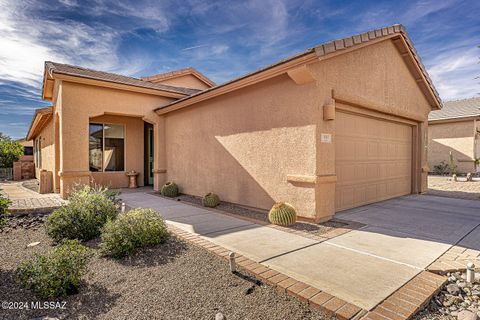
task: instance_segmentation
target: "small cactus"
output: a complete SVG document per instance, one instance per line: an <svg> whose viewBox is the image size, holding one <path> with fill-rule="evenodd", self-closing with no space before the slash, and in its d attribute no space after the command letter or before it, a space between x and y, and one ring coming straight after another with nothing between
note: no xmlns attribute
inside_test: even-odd
<svg viewBox="0 0 480 320"><path fill-rule="evenodd" d="M208 193L202 198L202 202L203 206L212 208L217 206L220 202L220 200L219 196L213 193Z"/></svg>
<svg viewBox="0 0 480 320"><path fill-rule="evenodd" d="M278 202L280 203L275 203L269 212L268 217L270 222L274 224L283 226L287 226L291 225L295 223L297 218L296 211L293 206L287 203L283 202Z"/></svg>
<svg viewBox="0 0 480 320"><path fill-rule="evenodd" d="M163 187L162 186L161 193L162 195L168 197L176 197L178 194L178 186L173 182L168 181Z"/></svg>

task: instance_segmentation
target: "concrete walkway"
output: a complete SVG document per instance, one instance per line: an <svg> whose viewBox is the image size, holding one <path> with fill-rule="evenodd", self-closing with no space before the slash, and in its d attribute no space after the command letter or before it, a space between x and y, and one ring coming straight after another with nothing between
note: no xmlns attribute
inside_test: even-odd
<svg viewBox="0 0 480 320"><path fill-rule="evenodd" d="M10 201L9 211L13 214L45 213L48 213L68 202L61 198L59 194L52 193L44 194L40 194L22 186L22 181L17 182L4 182L0 183L0 193L4 194Z"/></svg>
<svg viewBox="0 0 480 320"><path fill-rule="evenodd" d="M453 205L444 202L445 198L422 196L409 196L347 211L339 215L339 218L361 222L367 225L364 228L350 232L327 241L318 241L257 224L179 202L144 193L127 193L122 195L123 200L131 207L145 207L152 208L164 216L167 222L183 230L198 235L218 245L239 253L253 260L332 295L365 309L370 310L410 280L471 231L480 223L480 205L467 200L461 200ZM458 209L452 211L452 206Z"/></svg>

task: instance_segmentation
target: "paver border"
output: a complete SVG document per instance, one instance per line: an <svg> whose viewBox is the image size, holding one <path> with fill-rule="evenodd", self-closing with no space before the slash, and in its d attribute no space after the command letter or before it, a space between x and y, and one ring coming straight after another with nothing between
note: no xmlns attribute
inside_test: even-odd
<svg viewBox="0 0 480 320"><path fill-rule="evenodd" d="M448 278L426 271L422 271L370 311L361 308L295 279L244 256L235 254L235 260L238 267L256 278L276 288L279 292L287 294L307 303L313 308L318 309L328 316L333 316L341 320L400 320L409 319L425 307L433 296L438 293L446 282ZM231 250L225 248L203 238L199 235L193 234L167 223L170 231L181 238L195 245L203 248L228 261Z"/></svg>

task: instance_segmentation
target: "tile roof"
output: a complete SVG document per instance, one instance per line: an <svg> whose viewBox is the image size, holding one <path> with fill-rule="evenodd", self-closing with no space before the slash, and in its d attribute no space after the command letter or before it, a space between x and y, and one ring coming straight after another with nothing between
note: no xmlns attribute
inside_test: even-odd
<svg viewBox="0 0 480 320"><path fill-rule="evenodd" d="M32 136L35 132L33 131L38 131L42 129L44 125L48 122L53 113L53 106L48 106L50 107L39 108L35 110L35 113L33 117L28 131L25 140L31 140ZM38 125L34 128L35 120L38 118L44 118L44 120Z"/></svg>
<svg viewBox="0 0 480 320"><path fill-rule="evenodd" d="M298 54L281 60L275 63L224 83L189 96L176 100L171 103L156 109L157 110L169 108L171 106L190 99L229 85L233 83L268 70L287 62L291 61L309 54L315 52L317 56L321 57L339 51L346 49L350 47L394 34L400 34L403 36L408 47L411 50L413 57L418 65L422 74L426 80L426 83L433 93L434 99L441 109L443 105L442 101L429 76L406 31L405 27L399 23L394 25L369 31L363 33L317 45L316 47L310 48Z"/></svg>
<svg viewBox="0 0 480 320"><path fill-rule="evenodd" d="M45 61L45 70L50 74L60 74L91 79L139 87L144 88L164 91L189 95L194 94L202 90L179 87L155 83L132 77L94 70L66 64L57 63L49 61Z"/></svg>
<svg viewBox="0 0 480 320"><path fill-rule="evenodd" d="M443 109L430 112L429 117L429 121L441 120L461 118L469 117L474 116L480 116L480 97L474 97L465 99L457 100L445 101Z"/></svg>
<svg viewBox="0 0 480 320"><path fill-rule="evenodd" d="M174 78L179 76L191 74L195 76L202 81L207 84L211 87L215 86L215 83L210 79L200 72L194 68L192 67L187 67L189 68L180 69L154 75L150 76L141 77L141 80L155 82L168 79Z"/></svg>

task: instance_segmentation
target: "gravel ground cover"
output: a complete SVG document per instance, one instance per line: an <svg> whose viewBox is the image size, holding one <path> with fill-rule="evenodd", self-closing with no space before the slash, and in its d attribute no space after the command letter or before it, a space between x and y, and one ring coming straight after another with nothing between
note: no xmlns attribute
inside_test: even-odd
<svg viewBox="0 0 480 320"><path fill-rule="evenodd" d="M332 220L322 223L317 224L308 222L298 221L295 224L288 227L292 229L307 232L319 236L337 228L350 228L347 222L342 222L332 219ZM247 208L239 205L221 201L219 205L215 208L235 215L236 215L268 223L270 223L268 219L268 211L262 211L260 210ZM184 194L180 194L179 196L172 199L191 203L197 205L202 206L202 201L201 197L198 197ZM164 197L158 193L154 193L156 196Z"/></svg>
<svg viewBox="0 0 480 320"><path fill-rule="evenodd" d="M61 319L213 319L219 311L228 319L326 319L324 315L296 299L277 292L274 288L264 285L245 275L241 276L231 274L226 263L206 250L192 245L172 236L165 244L145 250L127 259L117 260L95 256L89 265L90 272L85 281L81 286L78 294L54 300L65 303L65 309L47 310L0 310L0 319L33 319L37 317L49 316ZM0 233L0 301L21 302L31 302L42 301L16 283L14 276L15 267L23 260L35 253L45 253L52 244L46 235L43 226L36 223L30 228L11 228L6 232ZM86 244L93 249L98 248L98 239ZM41 243L32 247L27 247L28 243L37 242Z"/></svg>
<svg viewBox="0 0 480 320"><path fill-rule="evenodd" d="M32 180L28 180L22 183L22 186L33 191L38 193L39 191L39 181L35 179L30 179Z"/></svg>
<svg viewBox="0 0 480 320"><path fill-rule="evenodd" d="M467 182L465 177L458 177L458 181L453 181L452 177L442 176L432 176L432 175L428 177L428 194L432 195L448 197L466 199L476 200L480 200L480 178L474 178L474 181Z"/></svg>
<svg viewBox="0 0 480 320"><path fill-rule="evenodd" d="M415 317L416 320L443 319L465 319L473 320L480 317L480 275L477 273L475 277L475 282L472 284L465 282L466 277L464 272L447 273L448 281L439 293L432 299L427 307Z"/></svg>

